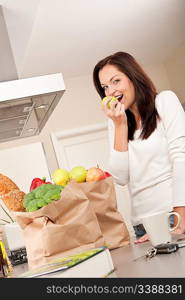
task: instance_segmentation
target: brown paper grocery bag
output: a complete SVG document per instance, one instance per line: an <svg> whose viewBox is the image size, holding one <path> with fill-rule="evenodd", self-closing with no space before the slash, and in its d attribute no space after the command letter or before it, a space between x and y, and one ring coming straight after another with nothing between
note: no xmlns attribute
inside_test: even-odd
<svg viewBox="0 0 185 300"><path fill-rule="evenodd" d="M116 193L114 183L112 176L111 176L102 180L94 182L86 182L78 184L78 189L84 192L89 200L90 200L92 204L98 220L100 227L106 242L107 248L112 249L117 248L129 244L130 240L129 232L122 216L118 210L117 207Z"/></svg>
<svg viewBox="0 0 185 300"><path fill-rule="evenodd" d="M23 233L25 241L29 268L33 268L46 263L53 258L66 256L97 247L105 246L105 241L102 234L97 218L91 204L86 195L82 190L76 188L77 184L78 183L70 182L61 193L61 199L53 202L42 208L34 212L19 212L15 213L16 220L23 230Z"/></svg>

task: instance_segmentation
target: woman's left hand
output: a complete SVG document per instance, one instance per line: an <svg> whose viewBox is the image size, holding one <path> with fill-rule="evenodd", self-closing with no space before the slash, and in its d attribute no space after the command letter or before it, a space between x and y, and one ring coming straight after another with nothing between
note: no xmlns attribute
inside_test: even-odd
<svg viewBox="0 0 185 300"><path fill-rule="evenodd" d="M149 241L149 237L148 234L144 234L143 236L133 242L136 244L143 243L147 241Z"/></svg>

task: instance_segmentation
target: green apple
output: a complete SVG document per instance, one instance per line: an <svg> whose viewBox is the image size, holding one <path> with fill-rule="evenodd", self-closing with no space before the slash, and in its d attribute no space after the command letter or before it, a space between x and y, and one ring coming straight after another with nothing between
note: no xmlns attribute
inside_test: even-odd
<svg viewBox="0 0 185 300"><path fill-rule="evenodd" d="M107 102L107 99L109 99L108 106L109 110L110 108L111 101L112 102L117 101L117 98L113 96L114 97L107 96L103 98L101 103L103 104L106 100Z"/></svg>
<svg viewBox="0 0 185 300"><path fill-rule="evenodd" d="M59 168L55 170L52 175L53 182L58 185L60 185L65 186L69 181L70 180L69 173L66 169L62 168Z"/></svg>
<svg viewBox="0 0 185 300"><path fill-rule="evenodd" d="M69 173L70 179L76 180L74 181L81 183L79 182L84 182L86 181L86 177L87 171L83 166L77 166L73 168L72 168L70 172Z"/></svg>

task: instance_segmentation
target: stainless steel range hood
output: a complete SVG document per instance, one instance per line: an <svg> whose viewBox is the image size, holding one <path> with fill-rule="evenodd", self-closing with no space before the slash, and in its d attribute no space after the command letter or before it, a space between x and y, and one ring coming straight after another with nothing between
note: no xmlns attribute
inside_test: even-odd
<svg viewBox="0 0 185 300"><path fill-rule="evenodd" d="M0 83L0 142L9 141L15 139L28 137L39 134L49 118L59 101L65 91L65 87L62 74L60 73L42 76L1 82Z"/></svg>
<svg viewBox="0 0 185 300"><path fill-rule="evenodd" d="M0 67L0 142L4 142L20 138L28 137L39 134L65 91L64 81L61 73L47 75L36 77L21 79L18 78L17 70L5 20L2 7L0 4Z"/></svg>

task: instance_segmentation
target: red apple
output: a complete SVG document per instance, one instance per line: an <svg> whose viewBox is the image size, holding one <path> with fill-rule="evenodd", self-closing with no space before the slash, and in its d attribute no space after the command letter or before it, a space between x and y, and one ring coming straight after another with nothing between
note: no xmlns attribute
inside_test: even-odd
<svg viewBox="0 0 185 300"><path fill-rule="evenodd" d="M86 177L86 181L89 182L94 181L98 181L103 179L106 178L106 175L104 171L97 167L93 167L89 169L88 169Z"/></svg>

